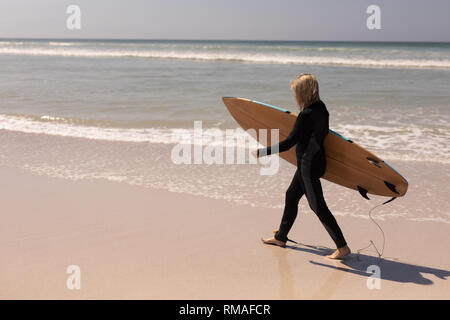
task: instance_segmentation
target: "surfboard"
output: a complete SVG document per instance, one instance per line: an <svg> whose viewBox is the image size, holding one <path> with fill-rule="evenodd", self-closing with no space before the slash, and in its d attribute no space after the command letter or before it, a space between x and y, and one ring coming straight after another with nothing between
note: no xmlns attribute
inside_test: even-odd
<svg viewBox="0 0 450 320"><path fill-rule="evenodd" d="M322 178L342 186L359 191L361 195L367 199L369 194L392 197L404 196L408 187L408 183L406 179L385 161L356 143L334 131L330 130L324 141L324 145L326 157L326 171ZM279 129L279 137L280 141L285 139L291 131L297 118L296 114L282 108L249 99L230 97L222 97L223 102L232 116L244 130L255 129L250 131L256 132L255 139L266 146L271 140L270 129ZM279 154L279 156L292 164L297 166L295 147ZM267 138L259 140L259 129L267 129Z"/></svg>

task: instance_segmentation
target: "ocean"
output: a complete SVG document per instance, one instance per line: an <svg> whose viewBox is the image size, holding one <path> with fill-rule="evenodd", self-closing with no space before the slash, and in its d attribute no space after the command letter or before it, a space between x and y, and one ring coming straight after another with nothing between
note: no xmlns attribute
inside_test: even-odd
<svg viewBox="0 0 450 320"><path fill-rule="evenodd" d="M170 160L173 138L181 128L193 133L194 121L202 121L203 127L224 131L238 127L221 101L221 96L235 96L253 99L296 111L295 101L289 87L290 81L300 74L307 72L315 74L320 84L320 94L330 113L330 128L353 140L390 163L410 181L410 190L401 203L380 211L379 217L450 222L447 181L450 174L450 43L288 42L262 41L92 40L41 40L1 39L0 44L0 140L3 146L0 155L0 165L17 167L37 173L72 179L106 179L144 186L225 199L239 203L282 208L284 195L294 169L283 161L279 175L264 178L256 174L257 165L173 165ZM325 182L325 190L342 196L329 207L339 214L365 217L365 206L357 193ZM407 195L416 205L408 211Z"/></svg>

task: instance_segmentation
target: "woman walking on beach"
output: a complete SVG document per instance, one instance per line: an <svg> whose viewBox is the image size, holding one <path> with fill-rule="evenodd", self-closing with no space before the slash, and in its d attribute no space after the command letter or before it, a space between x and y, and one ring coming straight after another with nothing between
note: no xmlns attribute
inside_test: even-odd
<svg viewBox="0 0 450 320"><path fill-rule="evenodd" d="M297 169L290 185L286 192L285 206L280 226L274 237L261 240L265 243L285 247L287 236L297 216L299 199L305 194L310 207L314 211L337 246L337 251L325 257L337 259L347 256L351 252L334 217L328 208L324 199L320 179L325 172L326 162L323 142L329 130L329 114L324 103L320 99L318 82L312 74L303 74L291 82L291 88L294 92L300 111L293 129L287 138L277 145L257 150L257 158L277 152L285 152L296 144Z"/></svg>

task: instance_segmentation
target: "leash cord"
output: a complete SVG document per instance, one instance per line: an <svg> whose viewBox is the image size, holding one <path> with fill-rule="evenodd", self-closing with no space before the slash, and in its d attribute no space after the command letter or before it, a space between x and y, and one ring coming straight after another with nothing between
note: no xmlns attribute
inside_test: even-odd
<svg viewBox="0 0 450 320"><path fill-rule="evenodd" d="M378 227L382 234L382 240L383 238L381 252L379 251L377 247L371 239L369 245L363 248L357 250L358 256L358 261L359 259L360 252L361 252L367 249L372 246L375 250L378 255L379 260L381 260L384 252L385 246L385 234L383 230L379 224L374 220L371 214L375 209L392 201L396 198L394 197L389 200L375 206L370 209L368 215L372 222Z"/></svg>

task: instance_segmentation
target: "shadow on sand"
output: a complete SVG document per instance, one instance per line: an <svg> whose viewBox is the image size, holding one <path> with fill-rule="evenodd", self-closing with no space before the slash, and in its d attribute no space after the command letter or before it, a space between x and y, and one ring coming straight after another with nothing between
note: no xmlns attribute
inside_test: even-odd
<svg viewBox="0 0 450 320"><path fill-rule="evenodd" d="M446 270L415 265L401 262L394 258L380 258L364 254L358 254L352 253L351 255L341 260L337 260L325 259L331 263L314 262L310 260L310 263L335 270L340 270L347 273L351 273L365 277L373 276L373 273L367 272L367 268L371 265L376 265L380 267L381 273L381 279L393 281L401 283L413 283L423 285L432 285L434 281L424 276L425 274L432 275L443 280L450 276L450 271ZM301 251L323 256L329 254L335 250L326 247L302 244L292 246L286 246L286 249Z"/></svg>

